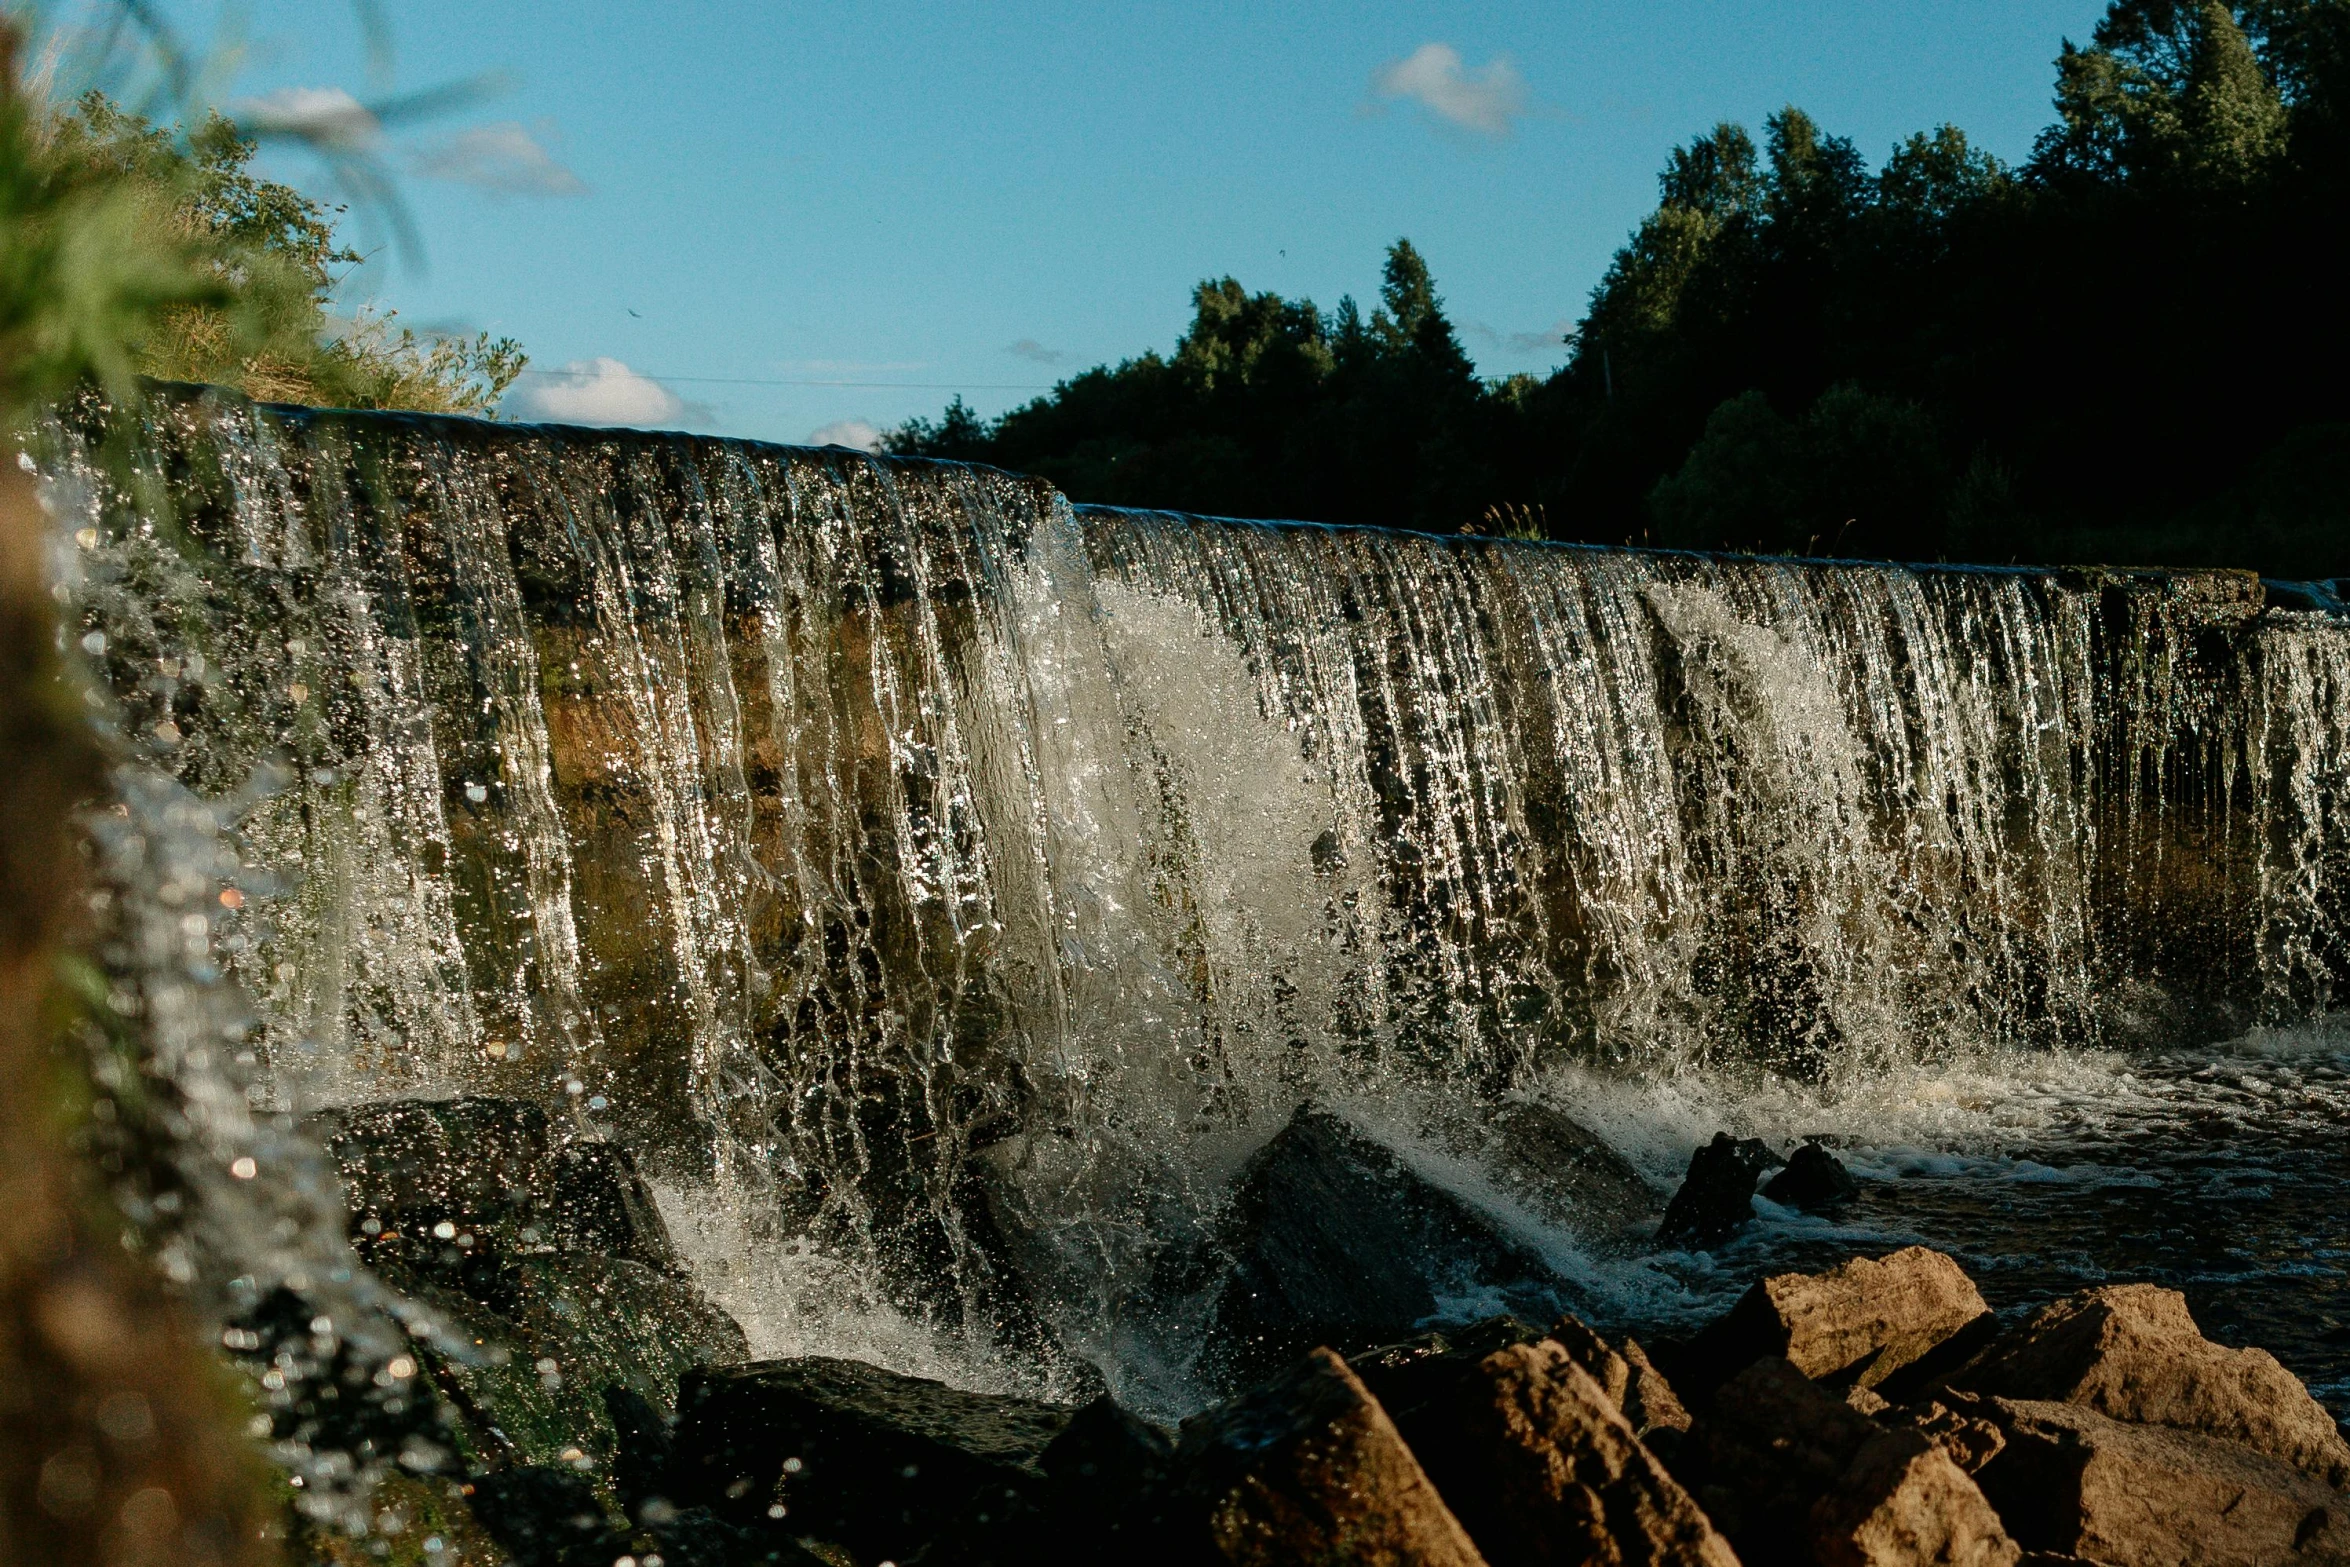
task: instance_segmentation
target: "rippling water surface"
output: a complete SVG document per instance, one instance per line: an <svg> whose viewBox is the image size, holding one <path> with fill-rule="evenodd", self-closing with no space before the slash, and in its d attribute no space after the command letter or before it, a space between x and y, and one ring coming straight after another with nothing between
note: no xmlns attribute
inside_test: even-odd
<svg viewBox="0 0 2350 1567"><path fill-rule="evenodd" d="M2270 1349L2340 1417L2350 1416L2350 1035L2319 1030L2260 1031L2225 1044L2191 1050L2018 1056L1882 1078L1843 1095L1809 1094L1771 1082L1554 1083L1662 1181L1695 1140L1722 1126L1787 1144L1809 1134L1829 1139L1861 1183L1860 1199L1831 1220L1757 1202L1763 1218L1746 1234L1709 1256L1670 1253L1642 1262L1611 1280L1618 1323L1635 1331L1684 1331L1762 1273L1827 1266L1856 1252L1924 1242L1957 1255L1995 1309L2009 1316L2072 1290L2110 1282L2154 1282L2181 1289L2210 1337Z"/></svg>

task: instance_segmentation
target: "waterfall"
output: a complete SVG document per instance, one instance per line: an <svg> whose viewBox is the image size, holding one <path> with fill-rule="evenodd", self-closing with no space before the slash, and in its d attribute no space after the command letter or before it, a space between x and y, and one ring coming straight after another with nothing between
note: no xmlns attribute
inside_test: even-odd
<svg viewBox="0 0 2350 1567"><path fill-rule="evenodd" d="M1552 1074L1752 1073L1817 1083L1984 1051L2052 1051L2217 1035L2324 1014L2347 962L2337 902L2350 771L2350 634L2318 614L2271 609L2251 576L1890 566L1551 546L1075 507L1043 482L981 468L704 438L261 408L218 393L170 392L132 432L131 481L93 456L109 422L91 409L59 427L48 464L72 507L78 626L145 767L209 801L248 797L214 950L256 1007L255 1103L290 1114L365 1098L481 1092L528 1097L641 1148L651 1173L736 1253L852 1259L873 1296L980 1343L1023 1291L1065 1342L1098 1343L1115 1303L1299 1103L1490 1104Z"/></svg>

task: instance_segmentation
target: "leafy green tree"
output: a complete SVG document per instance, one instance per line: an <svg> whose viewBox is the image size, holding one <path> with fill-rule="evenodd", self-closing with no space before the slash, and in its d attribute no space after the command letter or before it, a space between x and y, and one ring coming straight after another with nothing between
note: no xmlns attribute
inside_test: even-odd
<svg viewBox="0 0 2350 1567"><path fill-rule="evenodd" d="M1479 381L1416 249L1396 245L1368 313L1347 298L1327 313L1219 279L1195 291L1193 324L1174 350L1088 371L999 420L915 421L900 436L909 449L974 456L1049 475L1082 500L1442 529L1543 526L1552 536L1610 542L1660 536L1694 546L2046 560L2062 556L2350 573L2350 535L2290 522L2331 481L2350 391L2328 368L2350 356L2350 293L2339 285L2339 213L2350 208L2350 0L2114 0L2085 45L2066 43L2055 64L2055 117L2022 168L2008 168L1948 124L1901 140L1873 172L1855 145L1791 105L1752 133L1724 123L1670 152L1657 197L1592 291L1562 367L1541 381Z"/></svg>
<svg viewBox="0 0 2350 1567"><path fill-rule="evenodd" d="M1672 547L1932 558L1943 541L1950 480L1942 439L1930 416L1918 405L1845 384L1828 389L1799 422L1782 418L1760 392L1747 392L1718 406L1680 469L1660 481L1649 498L1656 542Z"/></svg>
<svg viewBox="0 0 2350 1567"><path fill-rule="evenodd" d="M2211 186L2237 185L2258 175L2284 150L2288 117L2283 95L2233 10L2218 0L2119 0L2099 24L2089 50L2066 44L2059 61L2058 123L2043 134L2035 150L2034 169L2045 176L2111 181L2151 178L2183 179Z"/></svg>

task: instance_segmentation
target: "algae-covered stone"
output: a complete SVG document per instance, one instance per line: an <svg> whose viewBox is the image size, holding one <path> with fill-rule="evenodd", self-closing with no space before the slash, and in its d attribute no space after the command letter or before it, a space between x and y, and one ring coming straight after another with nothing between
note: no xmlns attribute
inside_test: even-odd
<svg viewBox="0 0 2350 1567"><path fill-rule="evenodd" d="M340 1108L312 1118L343 1179L355 1249L388 1283L435 1309L455 1342L420 1339L418 1358L463 1420L452 1442L468 1455L560 1465L567 1454L610 1455L617 1446L604 1391L629 1388L658 1412L671 1407L678 1377L694 1365L747 1359L742 1330L687 1279L631 1156L616 1144L554 1138L546 1112L527 1101L474 1096L435 1101L397 1101Z"/></svg>

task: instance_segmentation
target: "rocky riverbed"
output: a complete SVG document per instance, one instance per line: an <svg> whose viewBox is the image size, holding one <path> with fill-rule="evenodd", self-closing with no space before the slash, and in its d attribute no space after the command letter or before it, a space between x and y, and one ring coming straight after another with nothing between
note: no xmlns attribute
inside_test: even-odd
<svg viewBox="0 0 2350 1567"><path fill-rule="evenodd" d="M335 1111L313 1123L342 1168L357 1246L384 1277L440 1313L394 1378L338 1379L332 1333L262 1311L230 1331L230 1347L276 1375L278 1423L390 1461L376 1529L399 1561L522 1567L950 1567L1130 1559L1146 1563L1755 1564L2350 1563L2350 1441L2301 1381L2264 1350L2213 1343L2174 1289L2106 1283L2002 1319L1956 1259L1920 1245L1760 1278L1694 1334L1606 1337L1573 1312L1383 1335L1379 1324L1428 1313L1422 1280L1469 1254L1532 1303L1560 1282L1392 1166L1335 1118L1308 1111L1266 1151L1236 1197L1235 1267L1216 1308L1228 1396L1168 1428L1119 1405L980 1392L836 1356L753 1359L739 1329L690 1282L631 1158L615 1144L564 1136L538 1109L515 1101L466 1099ZM1787 1158L1728 1136L1701 1147L1663 1222L1717 1240L1739 1232L1759 1185L1773 1203L1831 1208L1855 1196L1839 1160L1815 1143ZM1362 1245L1386 1248L1391 1266L1349 1297L1336 1283ZM1343 1215L1383 1180L1375 1223L1350 1228Z"/></svg>

